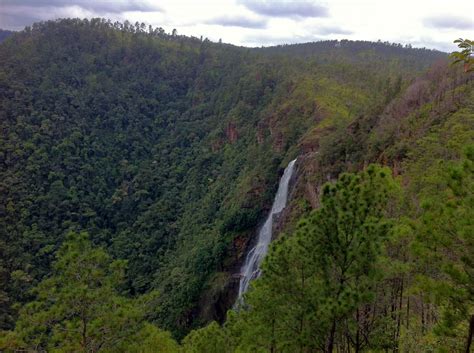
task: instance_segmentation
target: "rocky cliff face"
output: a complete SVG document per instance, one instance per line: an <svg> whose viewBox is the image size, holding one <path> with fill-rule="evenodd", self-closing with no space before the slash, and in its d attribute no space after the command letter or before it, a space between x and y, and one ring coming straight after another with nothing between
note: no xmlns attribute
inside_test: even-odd
<svg viewBox="0 0 474 353"><path fill-rule="evenodd" d="M229 122L225 130L226 137L228 142L233 143L234 143L237 141L238 137L238 133L236 125L234 122Z"/></svg>
<svg viewBox="0 0 474 353"><path fill-rule="evenodd" d="M283 211L274 224L274 238L278 237L282 233L291 233L295 228L298 220L303 214L319 207L319 195L321 186L325 181L320 178L317 173L319 162L316 157L319 152L315 151L301 154L298 158L295 169L294 176L291 181L287 207Z"/></svg>

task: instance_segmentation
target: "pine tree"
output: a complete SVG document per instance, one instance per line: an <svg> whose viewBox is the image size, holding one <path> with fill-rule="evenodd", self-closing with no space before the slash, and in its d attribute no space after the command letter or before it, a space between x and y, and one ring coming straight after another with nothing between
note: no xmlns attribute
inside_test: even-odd
<svg viewBox="0 0 474 353"><path fill-rule="evenodd" d="M358 311L363 305L374 300L375 284L383 277L378 268L383 250L382 246L390 231L391 225L384 215L390 192L396 188L389 169L372 165L359 174L343 174L336 183L324 185L320 208L301 221L296 232L290 237L278 242L264 262L262 279L256 281L253 291L249 292L246 302L250 310L239 315L246 323L242 325L242 342L270 352L295 352L318 351L332 352L338 346L350 345L356 352L368 346L370 337L362 336Z"/></svg>
<svg viewBox="0 0 474 353"><path fill-rule="evenodd" d="M183 341L183 353L228 353L233 352L227 343L227 339L225 331L216 322L212 322L208 326L193 331L188 334Z"/></svg>
<svg viewBox="0 0 474 353"><path fill-rule="evenodd" d="M58 252L52 275L41 282L33 291L37 298L23 307L14 332L7 335L5 342L1 342L5 348L22 348L34 351L80 352L118 351L113 348L123 346L142 327L146 300L145 296L139 301L120 296L118 290L123 280L126 263L122 260L113 261L103 249L93 247L86 233L70 233Z"/></svg>
<svg viewBox="0 0 474 353"><path fill-rule="evenodd" d="M471 352L474 329L474 182L474 144L466 149L465 159L448 167L445 174L441 176L440 184L446 185L446 190L424 200L424 211L420 219L419 240L424 247L424 252L421 253L435 270L425 274L421 281L424 291L435 293L442 312L441 319L434 331L439 337L439 345L448 351L463 351L467 353Z"/></svg>

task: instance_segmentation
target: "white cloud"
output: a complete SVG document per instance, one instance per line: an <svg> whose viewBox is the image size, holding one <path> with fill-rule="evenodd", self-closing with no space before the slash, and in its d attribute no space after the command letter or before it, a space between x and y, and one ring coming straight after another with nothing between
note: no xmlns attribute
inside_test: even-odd
<svg viewBox="0 0 474 353"><path fill-rule="evenodd" d="M267 24L267 20L260 18L255 18L243 16L220 16L222 17L217 17L205 22L208 24L223 26L237 27L250 28L266 28Z"/></svg>
<svg viewBox="0 0 474 353"><path fill-rule="evenodd" d="M239 0L239 2L250 10L258 14L273 17L297 18L326 17L328 16L328 8L314 1L302 0L282 0L278 1L264 0Z"/></svg>
<svg viewBox="0 0 474 353"><path fill-rule="evenodd" d="M424 24L429 27L444 29L455 29L466 30L473 29L474 25L473 24L473 20L472 18L453 16L439 15L437 16L429 17L423 20Z"/></svg>

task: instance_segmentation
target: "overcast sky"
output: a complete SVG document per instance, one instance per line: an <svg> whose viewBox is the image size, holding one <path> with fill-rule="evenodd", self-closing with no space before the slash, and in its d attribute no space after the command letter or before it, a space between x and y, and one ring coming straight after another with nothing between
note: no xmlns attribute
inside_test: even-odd
<svg viewBox="0 0 474 353"><path fill-rule="evenodd" d="M456 48L452 41L460 37L474 38L474 0L298 0L290 1L222 0L127 0L0 0L0 28L18 30L37 21L68 17L102 17L123 21L127 19L133 23L137 21L162 27L168 32L175 28L181 34L207 37L212 40L248 46L264 46L287 43L296 43L329 39L378 40L411 44L417 47L424 47L450 51Z"/></svg>

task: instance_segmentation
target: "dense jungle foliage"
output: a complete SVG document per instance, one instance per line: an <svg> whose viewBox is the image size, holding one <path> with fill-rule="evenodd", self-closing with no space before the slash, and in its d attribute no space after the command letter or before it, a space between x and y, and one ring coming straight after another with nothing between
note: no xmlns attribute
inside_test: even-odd
<svg viewBox="0 0 474 353"><path fill-rule="evenodd" d="M35 24L0 43L0 225L0 350L112 352L320 352L403 351L467 351L474 327L473 227L474 93L471 74L449 66L444 53L386 43L335 41L256 49L242 48L162 31L141 24L117 23L99 19L87 20L68 19ZM271 201L283 166L298 155L298 174L283 231L264 263L262 276L247 295L243 307L229 313L223 326L211 320L223 321L235 298L235 276L248 244Z"/></svg>

